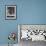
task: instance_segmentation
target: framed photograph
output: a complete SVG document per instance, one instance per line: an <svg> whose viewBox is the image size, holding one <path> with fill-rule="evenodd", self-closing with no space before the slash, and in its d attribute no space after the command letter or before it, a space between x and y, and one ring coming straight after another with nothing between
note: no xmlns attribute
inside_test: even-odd
<svg viewBox="0 0 46 46"><path fill-rule="evenodd" d="M5 19L8 20L15 20L16 18L16 5L6 5L5 8Z"/></svg>

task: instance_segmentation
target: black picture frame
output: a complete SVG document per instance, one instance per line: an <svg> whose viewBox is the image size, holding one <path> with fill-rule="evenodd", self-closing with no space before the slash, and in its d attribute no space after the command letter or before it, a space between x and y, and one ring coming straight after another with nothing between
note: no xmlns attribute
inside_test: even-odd
<svg viewBox="0 0 46 46"><path fill-rule="evenodd" d="M16 5L5 5L5 20L16 20L17 18L17 10Z"/></svg>

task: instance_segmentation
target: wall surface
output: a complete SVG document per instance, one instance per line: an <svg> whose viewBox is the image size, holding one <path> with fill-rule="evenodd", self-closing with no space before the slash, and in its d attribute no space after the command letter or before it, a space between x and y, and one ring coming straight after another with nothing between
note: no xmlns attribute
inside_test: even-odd
<svg viewBox="0 0 46 46"><path fill-rule="evenodd" d="M46 0L0 0L0 44L7 44L8 43L8 39L7 39L9 32L16 32L17 34L18 30L17 28L18 24L46 24ZM14 3L17 7L17 19L15 20L5 20L5 5L14 5ZM16 38L16 42L17 44L17 40Z"/></svg>

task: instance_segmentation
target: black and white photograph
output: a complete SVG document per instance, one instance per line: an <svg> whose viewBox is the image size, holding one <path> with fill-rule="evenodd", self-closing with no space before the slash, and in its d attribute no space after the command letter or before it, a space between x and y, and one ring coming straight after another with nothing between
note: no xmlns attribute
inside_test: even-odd
<svg viewBox="0 0 46 46"><path fill-rule="evenodd" d="M16 5L6 5L5 8L6 8L5 11L6 9L5 15L6 13L5 17L6 21L7 19L10 20L14 19L12 20L16 19Z"/></svg>

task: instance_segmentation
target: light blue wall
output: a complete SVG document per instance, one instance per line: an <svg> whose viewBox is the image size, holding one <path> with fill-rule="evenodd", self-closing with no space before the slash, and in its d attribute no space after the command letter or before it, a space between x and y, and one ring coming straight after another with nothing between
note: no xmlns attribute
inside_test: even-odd
<svg viewBox="0 0 46 46"><path fill-rule="evenodd" d="M46 0L0 0L0 45L2 43L6 43L7 44L8 43L8 39L7 39L9 32L15 32L13 31L17 32L18 30L17 29L17 25L20 24L46 24ZM15 20L5 20L5 5L11 5L9 4L14 5L18 6L17 7L17 19ZM17 40L16 41L17 43Z"/></svg>

